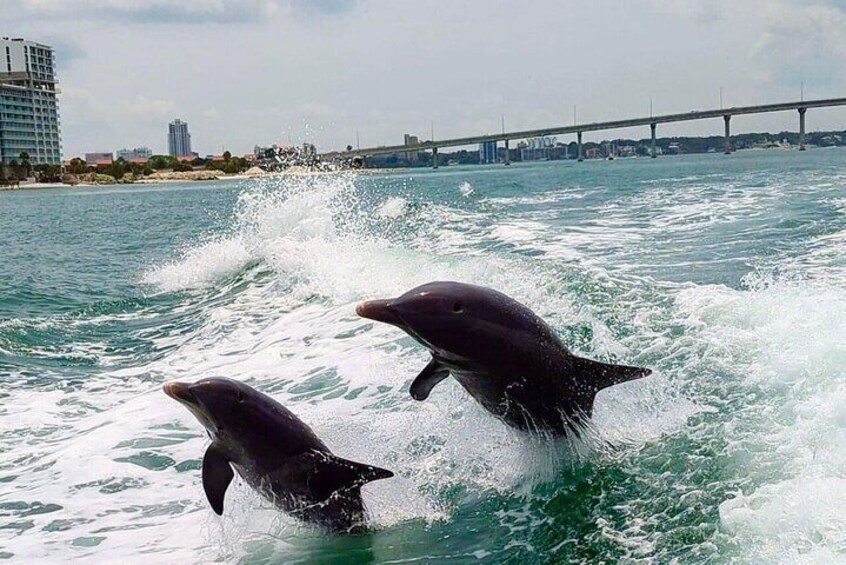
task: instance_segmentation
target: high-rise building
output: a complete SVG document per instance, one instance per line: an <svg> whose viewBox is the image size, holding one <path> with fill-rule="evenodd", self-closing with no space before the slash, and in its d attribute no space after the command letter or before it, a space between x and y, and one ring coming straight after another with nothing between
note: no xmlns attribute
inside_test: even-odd
<svg viewBox="0 0 846 565"><path fill-rule="evenodd" d="M30 164L60 164L62 156L57 97L58 89L54 71L55 65L53 49L48 46L18 38L1 37L0 42L0 163L9 163L14 160L19 161L21 153L28 153Z"/></svg>
<svg viewBox="0 0 846 565"><path fill-rule="evenodd" d="M404 134L404 145L407 146L418 145L420 142L418 136L408 134ZM417 151L405 152L405 157L406 161L413 164L418 162L419 158L419 154Z"/></svg>
<svg viewBox="0 0 846 565"><path fill-rule="evenodd" d="M176 157L188 156L192 155L191 144L191 137L188 131L188 124L178 119L176 119L169 124L168 145L169 155Z"/></svg>
<svg viewBox="0 0 846 565"><path fill-rule="evenodd" d="M479 144L479 163L484 164L497 163L497 141L487 141Z"/></svg>

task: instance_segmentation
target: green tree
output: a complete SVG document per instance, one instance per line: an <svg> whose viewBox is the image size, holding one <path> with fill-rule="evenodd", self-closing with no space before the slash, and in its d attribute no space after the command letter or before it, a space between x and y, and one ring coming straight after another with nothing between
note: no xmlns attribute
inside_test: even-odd
<svg viewBox="0 0 846 565"><path fill-rule="evenodd" d="M105 173L113 177L117 180L119 180L123 178L125 174L129 171L129 167L126 161L122 158L119 158L115 161L105 169Z"/></svg>
<svg viewBox="0 0 846 565"><path fill-rule="evenodd" d="M19 157L21 162L21 166L25 168L27 176L31 175L32 168L29 155L25 150L19 154Z"/></svg>
<svg viewBox="0 0 846 565"><path fill-rule="evenodd" d="M61 168L59 165L45 164L39 164L34 166L34 170L36 171L36 177L39 182L59 182L61 175Z"/></svg>
<svg viewBox="0 0 846 565"><path fill-rule="evenodd" d="M231 152L227 150L228 151L224 151L223 155L224 161L228 162L229 161L230 161L232 157Z"/></svg>
<svg viewBox="0 0 846 565"><path fill-rule="evenodd" d="M188 162L177 161L172 166L173 171L178 172L183 172L192 171L193 169L192 165Z"/></svg>
<svg viewBox="0 0 846 565"><path fill-rule="evenodd" d="M163 155L152 155L148 161L148 163L153 169L160 170L167 168L171 165L171 157Z"/></svg>
<svg viewBox="0 0 846 565"><path fill-rule="evenodd" d="M87 166L86 162L82 159L78 157L74 157L70 162L69 171L72 174L84 174L87 170Z"/></svg>

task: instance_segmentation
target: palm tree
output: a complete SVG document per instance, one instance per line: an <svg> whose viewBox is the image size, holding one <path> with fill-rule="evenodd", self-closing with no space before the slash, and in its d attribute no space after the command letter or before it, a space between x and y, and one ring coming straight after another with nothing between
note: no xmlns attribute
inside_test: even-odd
<svg viewBox="0 0 846 565"><path fill-rule="evenodd" d="M27 176L29 176L31 172L32 168L29 159L29 155L25 150L19 154L20 161L22 166L26 169Z"/></svg>

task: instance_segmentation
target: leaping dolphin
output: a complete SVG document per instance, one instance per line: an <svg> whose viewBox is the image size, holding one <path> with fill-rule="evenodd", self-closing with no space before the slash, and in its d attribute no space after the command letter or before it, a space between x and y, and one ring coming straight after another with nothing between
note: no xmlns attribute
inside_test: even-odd
<svg viewBox="0 0 846 565"><path fill-rule="evenodd" d="M430 282L410 290L398 298L368 301L358 304L355 311L362 317L390 324L400 328L431 352L432 359L412 383L410 393L417 400L425 400L436 385L451 375L486 409L512 427L524 430L546 430L555 435L565 435L571 431L576 433L592 412L595 395L604 388L650 375L651 369L602 363L573 355L545 322L527 307L502 293L489 288L457 282Z"/></svg>
<svg viewBox="0 0 846 565"><path fill-rule="evenodd" d="M250 485L278 507L301 520L323 526L333 531L352 531L364 528L366 513L360 490L361 486L371 481L393 477L392 471L347 460L334 455L306 424L272 398L238 381L224 378L207 378L194 383L168 382L163 385L164 392L186 406L205 428L212 441L203 458L202 477L204 490L211 507L218 515L222 515L225 493L234 475L232 468Z"/></svg>

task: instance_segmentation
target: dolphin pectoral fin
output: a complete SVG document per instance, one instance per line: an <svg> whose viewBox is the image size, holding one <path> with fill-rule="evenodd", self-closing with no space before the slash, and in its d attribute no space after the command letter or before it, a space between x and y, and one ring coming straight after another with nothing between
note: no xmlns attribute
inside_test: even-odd
<svg viewBox="0 0 846 565"><path fill-rule="evenodd" d="M216 514L222 515L224 502L225 493L234 475L234 473L228 461L214 443L212 444L205 453L202 466L202 475L204 491L211 506Z"/></svg>
<svg viewBox="0 0 846 565"><path fill-rule="evenodd" d="M308 478L308 485L321 497L328 497L340 490L360 487L368 482L393 477L395 473L385 469L341 458L327 452L311 451L298 457L296 465Z"/></svg>
<svg viewBox="0 0 846 565"><path fill-rule="evenodd" d="M620 365L609 364L582 358L574 357L574 369L579 375L579 380L582 382L590 383L592 389L597 391L622 383L642 378L651 374L652 370L648 368Z"/></svg>
<svg viewBox="0 0 846 565"><path fill-rule="evenodd" d="M416 400L421 401L426 400L434 387L449 376L449 371L440 364L434 357L424 368L411 384L410 391L411 396Z"/></svg>

